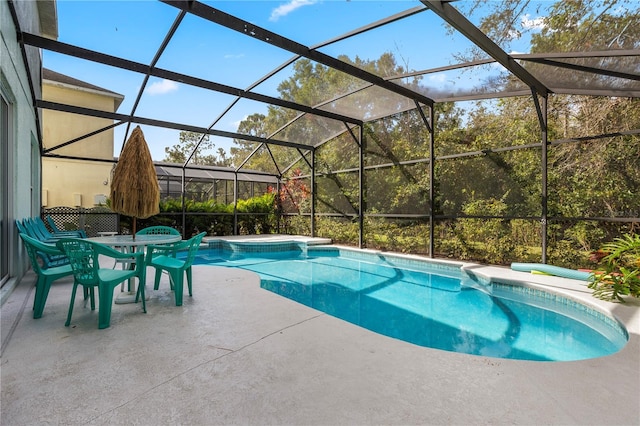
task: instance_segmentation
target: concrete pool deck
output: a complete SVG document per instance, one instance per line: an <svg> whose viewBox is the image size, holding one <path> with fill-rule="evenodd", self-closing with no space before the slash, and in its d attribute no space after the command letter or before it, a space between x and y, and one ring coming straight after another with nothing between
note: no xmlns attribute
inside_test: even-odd
<svg viewBox="0 0 640 426"><path fill-rule="evenodd" d="M503 280L522 279L529 283L547 285L613 313L631 333L629 343L615 355L577 362L532 362L481 357L429 349L373 333L260 288L258 276L247 271L213 266L194 266L194 297L185 296L183 307L176 307L165 275L157 292L148 284L147 314L143 314L140 304L113 305L111 328L97 330L97 313L83 307L82 298L77 298L71 327L64 327L73 279L66 278L53 284L42 319L34 320L31 315L35 277L31 271L2 305L1 425L62 424L68 425L133 424L147 425L280 424L295 425L380 424L549 424L640 425L640 303L636 301L621 305L594 300L587 289L575 280L534 275L505 268L469 265L478 273Z"/></svg>

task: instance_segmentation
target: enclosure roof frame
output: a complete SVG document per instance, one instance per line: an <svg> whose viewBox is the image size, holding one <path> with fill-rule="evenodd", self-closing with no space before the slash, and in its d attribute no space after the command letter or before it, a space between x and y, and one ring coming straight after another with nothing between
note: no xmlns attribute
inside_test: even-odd
<svg viewBox="0 0 640 426"><path fill-rule="evenodd" d="M517 61L533 62L555 67L640 82L640 75L629 71L613 70L565 62L560 59L583 59L602 57L640 57L640 49L553 53L508 54L448 1L418 0L417 6L353 30L314 46L307 46L198 1L159 0L179 11L152 61L146 64L79 47L23 31L16 24L18 40L22 47L31 46L143 74L146 82L152 76L234 96L238 99L246 99L295 111L344 123L348 129L352 126L362 126L367 122L380 119L387 116L376 116L364 119L321 109L328 101L311 106L253 92L253 88L299 58L306 58L366 82L366 86L342 95L334 95L333 99L342 99L357 91L372 87L381 88L412 101L417 109L421 104L433 108L435 103L489 99L516 96L547 96L554 93L571 95L640 97L640 90L593 87L574 88L560 87L550 82L543 83ZM378 76L327 54L320 52L319 48L429 10L469 40L492 58L418 71L413 71L391 77ZM183 19L188 13L244 35L292 53L293 57L246 89L239 88L156 67L159 58L178 27L184 24ZM392 80L408 77L493 63L498 63L530 89L521 88L493 93L477 93L432 97L398 84ZM309 152L317 147L303 143L217 130L213 128L221 117L217 118L209 128L136 116L135 112L144 88L144 84L132 109L128 114L111 113L36 99L35 107L115 120L114 124L50 148L43 149L42 134L38 134L42 155L56 157L52 151L123 124L137 123L271 145L278 145ZM188 159L183 166L189 168ZM403 111L393 111L390 116ZM24 58L25 66L30 66Z"/></svg>

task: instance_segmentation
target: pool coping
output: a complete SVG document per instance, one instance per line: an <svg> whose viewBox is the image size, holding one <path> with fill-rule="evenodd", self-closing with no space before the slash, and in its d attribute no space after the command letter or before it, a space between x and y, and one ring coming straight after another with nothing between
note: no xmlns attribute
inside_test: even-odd
<svg viewBox="0 0 640 426"><path fill-rule="evenodd" d="M210 236L203 238L203 242L207 243L219 241L249 243L261 243L266 244L289 243L293 242L298 243L304 243L309 246L315 245L332 244L332 240L328 238L316 237L310 237L282 234L258 234L254 235L221 236Z"/></svg>

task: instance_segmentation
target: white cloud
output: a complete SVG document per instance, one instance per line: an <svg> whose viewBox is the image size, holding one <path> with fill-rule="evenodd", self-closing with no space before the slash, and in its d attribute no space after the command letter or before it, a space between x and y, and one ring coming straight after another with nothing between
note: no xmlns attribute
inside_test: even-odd
<svg viewBox="0 0 640 426"><path fill-rule="evenodd" d="M299 8L304 6L313 5L317 0L291 0L287 3L279 6L273 10L269 18L270 21L277 21L281 17L285 16Z"/></svg>
<svg viewBox="0 0 640 426"><path fill-rule="evenodd" d="M445 83L447 80L447 75L443 73L441 74L433 74L428 76L429 81L436 83Z"/></svg>
<svg viewBox="0 0 640 426"><path fill-rule="evenodd" d="M154 95L163 94L178 90L178 84L174 81L163 79L164 80L157 81L151 84L146 90L150 95Z"/></svg>
<svg viewBox="0 0 640 426"><path fill-rule="evenodd" d="M230 123L230 124L232 131L236 131L238 128L241 122L247 119L248 117L248 115L246 115L241 118L241 119Z"/></svg>
<svg viewBox="0 0 640 426"><path fill-rule="evenodd" d="M224 59L239 59L245 57L245 54L241 53L239 54L226 54L224 55Z"/></svg>
<svg viewBox="0 0 640 426"><path fill-rule="evenodd" d="M544 18L542 17L538 17L531 19L529 14L526 14L521 17L521 23L523 28L530 30L541 30L545 27Z"/></svg>

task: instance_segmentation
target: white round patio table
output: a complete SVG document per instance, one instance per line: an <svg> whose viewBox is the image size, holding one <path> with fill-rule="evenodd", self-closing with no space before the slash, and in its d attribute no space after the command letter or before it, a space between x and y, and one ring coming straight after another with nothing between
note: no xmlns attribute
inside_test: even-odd
<svg viewBox="0 0 640 426"><path fill-rule="evenodd" d="M87 238L87 240L96 242L118 249L124 253L132 253L137 251L144 250L147 245L157 245L168 244L181 241L181 235L146 234L148 235L136 235L134 240L133 235L112 235ZM130 279L128 289L125 293L121 287L121 292L115 299L115 303L120 304L131 303L135 303L136 293ZM124 261L122 264L123 269L130 267L130 262ZM147 283L141 283L138 285L144 285Z"/></svg>

